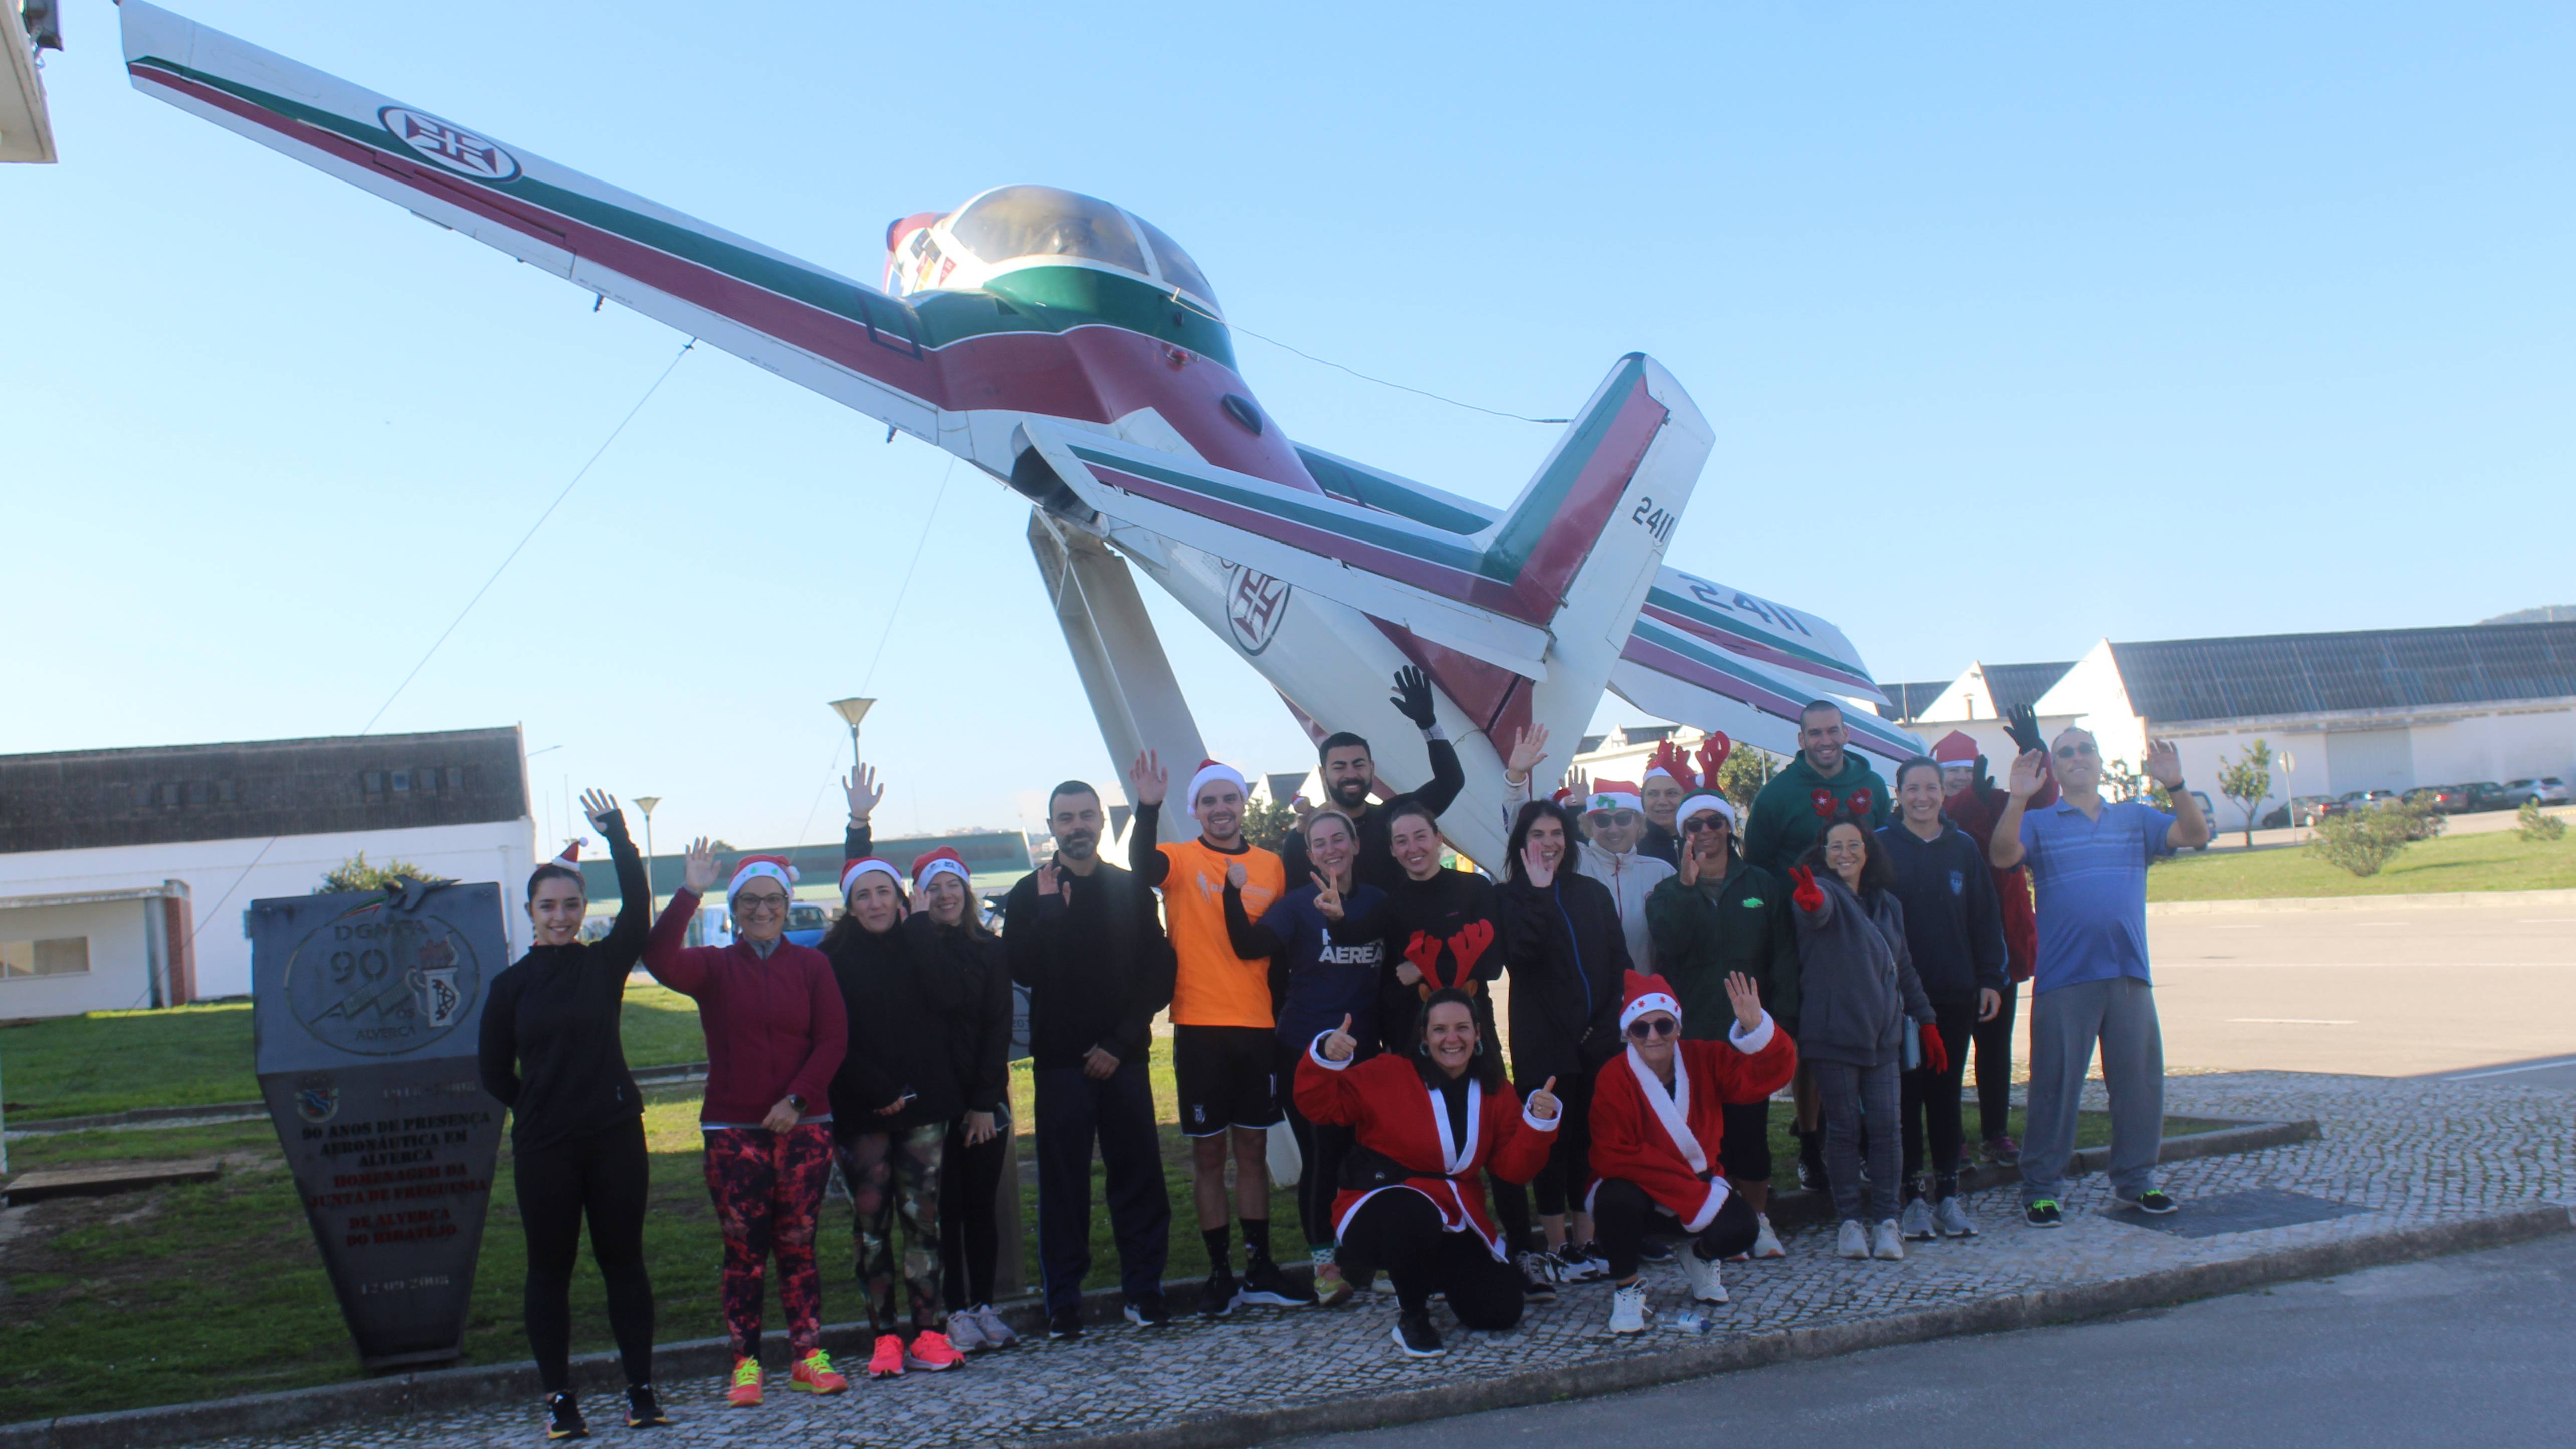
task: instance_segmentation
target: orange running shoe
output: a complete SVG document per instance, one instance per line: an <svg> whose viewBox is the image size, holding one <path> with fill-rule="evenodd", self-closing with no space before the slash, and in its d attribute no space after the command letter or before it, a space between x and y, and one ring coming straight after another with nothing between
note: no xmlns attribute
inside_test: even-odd
<svg viewBox="0 0 2576 1449"><path fill-rule="evenodd" d="M875 1334L868 1372L871 1379L881 1379L901 1376L905 1371L905 1356L900 1336L891 1330Z"/></svg>
<svg viewBox="0 0 2576 1449"><path fill-rule="evenodd" d="M925 1329L918 1332L904 1354L904 1362L908 1367L934 1372L945 1371L963 1366L966 1360L943 1332Z"/></svg>
<svg viewBox="0 0 2576 1449"><path fill-rule="evenodd" d="M754 1357L738 1357L733 1372L732 1381L727 1393L727 1400L730 1406L739 1408L760 1406L763 1398L762 1369L759 1360Z"/></svg>
<svg viewBox="0 0 2576 1449"><path fill-rule="evenodd" d="M819 1348L809 1352L792 1367L790 1387L795 1390L823 1395L832 1395L844 1392L848 1386L845 1378L834 1370L827 1352Z"/></svg>

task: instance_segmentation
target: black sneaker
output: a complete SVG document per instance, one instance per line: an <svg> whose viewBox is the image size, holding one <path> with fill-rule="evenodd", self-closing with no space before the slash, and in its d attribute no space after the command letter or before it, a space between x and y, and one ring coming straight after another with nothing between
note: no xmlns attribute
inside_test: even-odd
<svg viewBox="0 0 2576 1449"><path fill-rule="evenodd" d="M1532 1252L1521 1255L1518 1266L1524 1289L1524 1301L1531 1304L1553 1302L1557 1297L1552 1258L1548 1254Z"/></svg>
<svg viewBox="0 0 2576 1449"><path fill-rule="evenodd" d="M2024 1218L2027 1225L2034 1228L2054 1229L2063 1225L2063 1214L2059 1203L2054 1199L2040 1199L2025 1205Z"/></svg>
<svg viewBox="0 0 2576 1449"><path fill-rule="evenodd" d="M1424 1358L1442 1355L1446 1351L1432 1323L1427 1308L1401 1310L1391 1336L1400 1351L1410 1357Z"/></svg>
<svg viewBox="0 0 2576 1449"><path fill-rule="evenodd" d="M1220 1264L1211 1271L1203 1285L1199 1311L1202 1316L1220 1316L1230 1312L1234 1305L1238 1289L1237 1281L1228 1266Z"/></svg>
<svg viewBox="0 0 2576 1449"><path fill-rule="evenodd" d="M1641 1242L1639 1250L1640 1261L1651 1263L1669 1263L1675 1261L1675 1250L1672 1240L1650 1236Z"/></svg>
<svg viewBox="0 0 2576 1449"><path fill-rule="evenodd" d="M1266 1255L1250 1259L1234 1301L1238 1304L1296 1307L1315 1305L1319 1296L1310 1288L1300 1286L1292 1280Z"/></svg>
<svg viewBox="0 0 2576 1449"><path fill-rule="evenodd" d="M1071 1340L1081 1338L1083 1331L1082 1317L1078 1308L1069 1307L1052 1312L1048 1317L1046 1333L1049 1340Z"/></svg>
<svg viewBox="0 0 2576 1449"><path fill-rule="evenodd" d="M1797 1179L1801 1189L1817 1192L1830 1192L1830 1181L1820 1149L1810 1151L1802 1151L1797 1162Z"/></svg>
<svg viewBox="0 0 2576 1449"><path fill-rule="evenodd" d="M660 1406L654 1390L648 1383L628 1386L626 1424L631 1429L667 1426L673 1422Z"/></svg>
<svg viewBox="0 0 2576 1449"><path fill-rule="evenodd" d="M547 1437L551 1441L571 1440L588 1437L590 1432L571 1392L560 1392L549 1397L546 1404L548 1415Z"/></svg>
<svg viewBox="0 0 2576 1449"><path fill-rule="evenodd" d="M2124 1208L2131 1208L2147 1214L2156 1215L2170 1214L2178 1211L2179 1204L2171 1195L2159 1189L2150 1189L2133 1197L2116 1191L2112 1194L2115 1205Z"/></svg>
<svg viewBox="0 0 2576 1449"><path fill-rule="evenodd" d="M1124 1314L1128 1321L1140 1327L1155 1328L1167 1326L1171 1321L1171 1315L1165 1300L1159 1295L1143 1300L1131 1300L1125 1305Z"/></svg>

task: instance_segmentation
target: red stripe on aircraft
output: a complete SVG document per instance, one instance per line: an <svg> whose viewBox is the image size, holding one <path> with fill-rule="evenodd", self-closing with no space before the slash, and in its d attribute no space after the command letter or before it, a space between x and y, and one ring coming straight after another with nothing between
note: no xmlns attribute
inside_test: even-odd
<svg viewBox="0 0 2576 1449"><path fill-rule="evenodd" d="M1650 395L1641 376L1621 404L1619 414L1589 457L1564 501L1538 540L1512 585L1513 603L1497 610L1543 625L1553 617L1670 412Z"/></svg>

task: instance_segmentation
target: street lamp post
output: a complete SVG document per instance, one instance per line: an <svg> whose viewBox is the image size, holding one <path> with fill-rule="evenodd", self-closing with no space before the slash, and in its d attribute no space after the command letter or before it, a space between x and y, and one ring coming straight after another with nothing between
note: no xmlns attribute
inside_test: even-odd
<svg viewBox="0 0 2576 1449"><path fill-rule="evenodd" d="M851 733L853 753L852 757L854 769L859 760L860 734L861 721L877 701L872 698L854 698L831 701L830 706L847 725Z"/></svg>
<svg viewBox="0 0 2576 1449"><path fill-rule="evenodd" d="M2288 749L2278 751L2276 758L2282 769L2286 822L2291 831L2294 844L2298 838L2297 832L2299 824L2296 809L2293 777L2294 757Z"/></svg>
<svg viewBox="0 0 2576 1449"><path fill-rule="evenodd" d="M658 895L653 876L653 852L652 813L663 797L653 796L636 796L635 802L644 814L647 832L646 864L648 881L648 898L647 903L648 925L655 919Z"/></svg>

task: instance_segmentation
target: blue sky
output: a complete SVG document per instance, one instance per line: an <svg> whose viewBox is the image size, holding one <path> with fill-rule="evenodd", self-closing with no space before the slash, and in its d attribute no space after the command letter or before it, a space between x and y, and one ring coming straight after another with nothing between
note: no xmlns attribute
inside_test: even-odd
<svg viewBox="0 0 2576 1449"><path fill-rule="evenodd" d="M794 253L873 280L887 220L1009 181L1045 181L1120 200L1189 246L1239 324L1358 369L1498 409L1561 416L1629 349L1654 353L1690 388L1721 436L1670 556L1679 564L1832 617L1884 680L1947 678L1970 662L2072 658L2097 639L2447 624L2576 596L2569 552L2575 12L2548 6L1973 7L1129 7L1115 23L1088 9L557 5L492 9L194 0L182 13ZM130 90L109 5L90 0L46 71L63 165L0 170L13 302L0 353L12 594L0 752L350 732L359 728L685 339ZM568 786L664 795L659 837L704 830L744 844L830 837L847 740L823 701L874 692L868 751L893 778L889 826L1032 823L1046 783L1111 773L1021 542L1026 509L988 478L705 347L690 356L389 711L384 731L524 722L537 789L560 821ZM1267 408L1300 438L1496 503L1518 490L1554 432L1394 392L1246 338L1238 351ZM1148 590L1212 748L1259 769L1302 764L1304 738L1253 673Z"/></svg>

